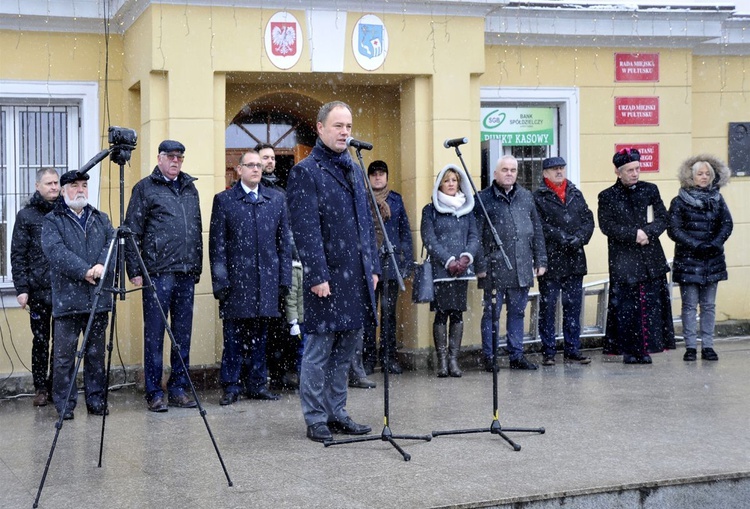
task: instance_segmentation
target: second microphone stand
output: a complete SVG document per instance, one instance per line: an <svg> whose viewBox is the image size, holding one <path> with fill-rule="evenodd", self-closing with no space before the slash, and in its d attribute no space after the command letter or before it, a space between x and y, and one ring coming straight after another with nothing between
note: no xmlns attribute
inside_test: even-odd
<svg viewBox="0 0 750 509"><path fill-rule="evenodd" d="M489 263L488 272L485 278L484 285L492 285L484 291L491 291L492 341L492 360L493 416L489 428L477 428L440 431L433 431L431 436L480 433L487 433L498 435L510 444L515 451L521 451L521 446L514 442L505 432L523 432L545 434L545 428L531 428L503 427L499 422L497 352L499 340L499 313L498 298L503 299L498 294L498 289L493 276L496 262L488 255ZM478 192L462 157L459 147L455 145L455 150L478 202L483 212L485 221L493 235L493 239L503 259L506 269L511 270L512 266L508 257L504 250L502 242L491 220L481 197ZM496 270L503 270L499 266Z"/></svg>
<svg viewBox="0 0 750 509"><path fill-rule="evenodd" d="M384 427L380 434L324 442L325 447L336 445L380 440L389 442L402 456L405 462L412 458L407 452L403 450L395 440L400 439L431 441L433 435L403 435L391 433L390 424L389 395L389 369L383 369L384 379L383 385L384 389ZM360 148L356 148L356 153L373 209L375 211L379 226L383 234L383 248L389 258L390 264L386 264L382 283L385 288L388 278L388 271L389 265L395 273L401 291L405 290L403 279L397 264L393 246L388 236L377 202L373 189L364 166ZM384 359L390 358L388 341L381 341ZM387 297L382 299L381 306L387 306L392 305ZM373 256L379 256L376 252Z"/></svg>

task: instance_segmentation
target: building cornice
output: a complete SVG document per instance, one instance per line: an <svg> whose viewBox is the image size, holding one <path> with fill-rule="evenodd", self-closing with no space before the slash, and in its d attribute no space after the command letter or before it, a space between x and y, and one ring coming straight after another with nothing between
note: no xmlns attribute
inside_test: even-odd
<svg viewBox="0 0 750 509"><path fill-rule="evenodd" d="M485 19L485 40L487 45L589 47L686 48L700 55L750 55L750 16L737 14L733 3L707 4L685 0L684 5L670 5L647 1L623 5L582 0L563 2L549 1L471 0L371 0L367 2L336 0L286 0L280 3L269 0L59 0L53 3L41 0L25 0L21 2L0 2L0 30L93 33L125 33L151 4L220 8L277 10L330 11L370 12L379 14L424 15L442 18L459 17L477 17Z"/></svg>

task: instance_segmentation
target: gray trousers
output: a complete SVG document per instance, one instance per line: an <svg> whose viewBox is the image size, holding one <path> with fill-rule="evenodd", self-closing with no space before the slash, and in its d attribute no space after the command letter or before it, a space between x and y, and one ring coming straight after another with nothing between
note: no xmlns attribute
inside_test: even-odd
<svg viewBox="0 0 750 509"><path fill-rule="evenodd" d="M301 364L300 381L300 397L302 410L307 426L317 423L345 419L348 415L345 408L347 398L348 374L354 352L362 336L362 328L353 330L319 334L309 333L305 335L305 346Z"/></svg>
<svg viewBox="0 0 750 509"><path fill-rule="evenodd" d="M698 306L700 306L700 335L702 343L702 348L712 348L715 323L715 302L718 283L714 283L703 285L682 283L680 287L682 305L681 310L681 316L686 348L697 348L697 328L698 323L697 312Z"/></svg>

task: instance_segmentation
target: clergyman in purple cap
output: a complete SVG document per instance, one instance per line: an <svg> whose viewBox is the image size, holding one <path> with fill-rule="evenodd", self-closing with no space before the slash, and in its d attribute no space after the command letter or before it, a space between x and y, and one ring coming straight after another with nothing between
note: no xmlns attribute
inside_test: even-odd
<svg viewBox="0 0 750 509"><path fill-rule="evenodd" d="M601 192L598 197L598 217L600 229L608 238L608 259L610 283L609 300L604 354L622 354L624 364L650 364L652 360L649 354L675 348L675 342L667 275L669 268L659 237L667 229L668 215L657 186L651 183L640 181L640 152L633 148L623 148L615 153L612 159L617 180L615 184Z"/></svg>

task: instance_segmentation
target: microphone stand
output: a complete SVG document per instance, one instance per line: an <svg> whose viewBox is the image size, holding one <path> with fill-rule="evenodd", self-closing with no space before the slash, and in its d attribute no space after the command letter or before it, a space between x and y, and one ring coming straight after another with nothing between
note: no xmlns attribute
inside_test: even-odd
<svg viewBox="0 0 750 509"><path fill-rule="evenodd" d="M83 175L108 156L120 167L120 226L116 230L116 236L110 241L104 265L103 274L97 286L88 320L80 347L76 354L77 358L65 401L65 406L76 391L76 379L86 351L98 304L104 292L113 293L110 322L110 337L107 347L108 355L104 388L102 421L98 465L101 469L103 452L105 427L108 410L109 383L117 312L117 296L123 301L128 292L125 288L125 247L133 250L143 275L144 285L129 292L151 290L156 298L156 291L136 244L131 230L126 226L122 226L124 219L124 165L130 158L130 152L136 148L134 144L116 144L100 152L78 170ZM206 411L201 405L197 393L181 355L177 355L186 374L191 390L229 486L233 486L232 482L206 417ZM56 446L64 421L64 411L55 423L56 430L33 506L37 508ZM160 302L155 298L160 315L172 344L172 348L180 351ZM107 282L111 282L111 286L104 287Z"/></svg>
<svg viewBox="0 0 750 509"><path fill-rule="evenodd" d="M492 412L493 416L489 428L482 428L462 429L432 432L433 437L444 435L481 433L487 433L498 435L511 445L514 451L521 451L521 446L514 442L505 432L523 432L545 434L545 428L530 428L504 427L499 423L497 350L499 341L499 320L498 291L497 284L493 276L495 272L495 261L492 257L488 256L489 263L488 272L485 278L484 285L492 285L488 288L491 293L492 335L492 384L493 392L492 403L493 407ZM512 266L503 246L496 229L492 223L483 201L476 188L460 152L458 145L454 145L455 150L473 190L484 215L486 223L489 227L495 243L503 258L505 266L508 270L512 270Z"/></svg>
<svg viewBox="0 0 750 509"><path fill-rule="evenodd" d="M336 445L362 442L379 440L389 442L402 456L405 461L409 461L412 457L401 448L395 439L403 439L431 441L433 435L403 435L393 434L390 428L389 391L389 369L383 369L384 379L384 427L380 435L372 435L324 442L325 447ZM355 147L356 153L370 199L371 205L375 211L378 223L383 233L383 247L390 260L390 265L395 273L401 292L405 290L403 278L398 267L393 246L386 231L373 189L363 163L360 147ZM388 340L382 343L384 348L383 359L389 359ZM388 281L388 265L386 265L383 275L383 286ZM381 299L381 305L390 306L387 296ZM378 256L377 251L373 256Z"/></svg>

